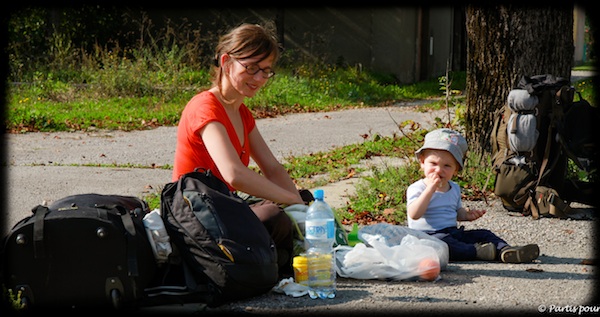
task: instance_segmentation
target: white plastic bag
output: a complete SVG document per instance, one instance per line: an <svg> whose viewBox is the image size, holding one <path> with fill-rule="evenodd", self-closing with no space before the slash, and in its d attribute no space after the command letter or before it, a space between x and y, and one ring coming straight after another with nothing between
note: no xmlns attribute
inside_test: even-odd
<svg viewBox="0 0 600 317"><path fill-rule="evenodd" d="M427 259L437 263L441 270L445 269L448 263L449 253L446 243L438 239L420 231L401 226L382 223L364 227L359 230L358 236L363 243L358 243L354 247L340 246L336 248L336 272L343 277L361 279L384 279L402 280L420 276L423 272L432 268L424 265Z"/></svg>
<svg viewBox="0 0 600 317"><path fill-rule="evenodd" d="M159 209L155 209L145 215L143 219L143 223L157 263L163 263L167 261L168 257L172 253L172 248L169 236L164 225Z"/></svg>
<svg viewBox="0 0 600 317"><path fill-rule="evenodd" d="M298 228L300 237L303 240L305 229L305 222L308 206L301 204L294 204L286 207L284 210L289 217L295 222Z"/></svg>

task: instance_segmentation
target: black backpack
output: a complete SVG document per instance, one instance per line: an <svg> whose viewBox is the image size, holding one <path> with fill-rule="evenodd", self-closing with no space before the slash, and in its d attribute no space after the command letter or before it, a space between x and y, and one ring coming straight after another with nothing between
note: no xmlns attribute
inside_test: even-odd
<svg viewBox="0 0 600 317"><path fill-rule="evenodd" d="M531 215L536 219L542 216L568 217L571 212L570 201L593 205L593 183L584 182L569 176L570 158L578 168L586 168L591 173L595 167L595 157L597 150L594 140L590 138L592 134L591 128L597 120L597 111L579 95L579 101L574 101L575 90L566 79L546 74L529 77L524 75L515 89L511 90L505 106L497 110L491 135L493 171L496 175L494 192L501 200L504 208L509 211L519 212L525 215Z"/></svg>
<svg viewBox="0 0 600 317"><path fill-rule="evenodd" d="M174 256L181 257L170 262L181 262L186 288L191 294L199 294L202 301L213 307L231 301L255 296L269 291L278 283L278 269L276 248L270 234L245 201L229 190L225 183L208 171L193 171L183 175L178 181L166 184L161 194L161 212L164 223L174 249Z"/></svg>
<svg viewBox="0 0 600 317"><path fill-rule="evenodd" d="M559 134L559 141L566 155L574 165L572 168L575 172L585 175L586 180L582 180L574 177L566 177L564 183L563 191L566 200L585 204L597 207L598 199L594 191L597 185L598 171L597 160L599 152L596 125L600 123L600 112L598 107L591 106L589 102L582 97L580 92L576 92L578 98L565 113L563 124L558 128L563 132Z"/></svg>

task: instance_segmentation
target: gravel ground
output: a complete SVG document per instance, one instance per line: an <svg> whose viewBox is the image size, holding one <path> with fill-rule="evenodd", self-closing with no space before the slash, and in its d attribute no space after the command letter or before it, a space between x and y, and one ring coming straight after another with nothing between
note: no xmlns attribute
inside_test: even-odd
<svg viewBox="0 0 600 317"><path fill-rule="evenodd" d="M485 208L489 211L484 217L474 222L464 224L466 228L489 228L513 245L539 243L542 255L532 264L510 264L479 262L450 263L436 282L362 280L337 278L337 297L330 300L313 300L306 296L296 298L276 293L272 293L214 308L207 308L200 304L154 307L141 309L140 314L179 314L310 315L337 314L370 316L403 313L427 314L432 313L458 314L475 313L517 313L521 314L558 313L576 314L579 309L600 309L600 303L596 295L597 267L584 261L595 258L597 252L595 220L565 220L550 218L537 220L506 212L497 200L492 200L488 207L482 202L464 202L468 207ZM32 207L44 200L49 201L71 194L89 192L139 195L159 188L170 180L170 170L155 168L108 168L73 166L69 164L137 164L149 167L172 164L176 128L171 127L139 132L117 132L107 131L64 133L35 133L20 135L5 135L8 151L4 167L8 177L6 228L11 227L16 221L29 214ZM259 129L279 159L289 155L326 150L331 147L362 141L361 134L372 133L390 135L399 131L394 121L414 120L425 125L444 113L419 113L404 104L397 107L361 109L327 113L290 115L280 118L258 120ZM325 188L327 194L336 196L335 191Z"/></svg>
<svg viewBox="0 0 600 317"><path fill-rule="evenodd" d="M230 312L272 315L283 314L287 315L340 314L373 315L399 313L501 313L538 314L538 309L551 309L555 312L568 306L578 307L584 305L599 307L595 291L597 286L596 266L584 264L584 260L593 258L597 251L595 221L587 220L566 220L547 218L537 220L504 211L498 201L493 201L489 207L482 202L465 202L470 208L485 208L490 212L475 222L463 223L466 228L488 228L514 245L539 243L541 255L535 262L527 264L512 264L481 262L450 262L437 281L431 282L410 280L398 281L363 280L338 278L337 298L330 300L312 300L307 296L295 298L277 293L273 293L207 310L216 313Z"/></svg>

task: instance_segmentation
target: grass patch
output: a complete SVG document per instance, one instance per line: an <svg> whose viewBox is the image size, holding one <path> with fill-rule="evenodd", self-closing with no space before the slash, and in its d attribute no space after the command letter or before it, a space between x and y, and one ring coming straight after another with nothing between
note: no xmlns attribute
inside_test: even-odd
<svg viewBox="0 0 600 317"><path fill-rule="evenodd" d="M185 75L177 75L178 80L170 80L160 73L147 68L146 83L134 77L143 72L137 64L126 63L115 69L111 68L98 70L101 75L89 76L84 84L70 77L48 74L37 74L31 82L10 85L5 123L8 131L13 133L85 130L92 128L115 130L142 130L159 126L176 126L182 110L193 95L210 86L207 70L194 71L184 70ZM328 111L346 108L389 105L396 102L439 97L439 85L436 79L403 86L378 82L382 74L367 72L358 72L352 67L325 72L326 66L317 67L303 76L302 66L281 71L254 97L245 101L257 118L272 117L287 113ZM110 77L124 77L123 68L131 70L128 77L117 80Z"/></svg>
<svg viewBox="0 0 600 317"><path fill-rule="evenodd" d="M159 73L145 76L153 83L142 90L121 84L125 79L108 81L108 74L89 76L89 82L85 84L60 80L50 74L40 75L30 84L12 84L9 94L8 116L5 121L9 131L21 133L31 131L64 131L97 129L120 130L140 130L163 126L175 126L186 103L196 92L208 87L207 70L193 71L185 70L185 74L172 81ZM309 189L345 179L364 173L362 178L347 206L336 211L346 223L381 221L402 224L405 220L405 188L421 176L413 157L426 131L412 130L409 121L400 125L410 132L389 137L374 135L366 137L363 142L334 149L330 151L285 158L284 165L299 187ZM285 113L325 111L354 107L376 107L400 101L431 99L426 108L441 109L447 106L443 96L445 82L435 79L408 85L397 85L386 75L362 71L349 67L314 66L310 69L300 66L278 71L276 78L263 88L256 97L246 100L257 118L274 117ZM489 172L489 162L481 162L465 169L456 180L462 188L465 199L481 199L485 182ZM465 72L451 73L451 111L458 111L464 104ZM370 170L359 163L376 156L409 158L407 166ZM574 83L575 88L592 104L595 99L593 78ZM144 195L152 209L160 206L160 188L153 192ZM482 158L470 158L471 162L479 162ZM94 78L103 79L95 83ZM439 120L437 125L445 124Z"/></svg>
<svg viewBox="0 0 600 317"><path fill-rule="evenodd" d="M424 178L419 164L413 154L420 146L410 142L403 142L406 146L402 148L402 152L409 157L402 166L371 167L371 175L362 177L357 184L355 195L351 196L347 206L335 209L344 224L358 223L365 225L382 222L402 225L406 225L406 190L408 186L419 179ZM494 177L491 171L489 160L486 164L479 164L480 159L468 151L465 167L453 180L461 187L464 200L486 200L485 196L491 193ZM425 134L432 130L419 130L412 133L410 137L416 140L423 140ZM493 176L485 188L486 182L489 176Z"/></svg>

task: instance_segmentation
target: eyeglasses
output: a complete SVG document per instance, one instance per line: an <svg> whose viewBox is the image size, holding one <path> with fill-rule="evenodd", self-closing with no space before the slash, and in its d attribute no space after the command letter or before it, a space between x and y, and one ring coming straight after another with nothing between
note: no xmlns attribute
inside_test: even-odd
<svg viewBox="0 0 600 317"><path fill-rule="evenodd" d="M246 65L241 62L237 59L234 58L238 63L244 67L245 67L246 71L249 75L254 75L258 73L260 71L262 71L262 77L266 79L273 77L276 73L269 67L265 68L261 68L256 64Z"/></svg>

